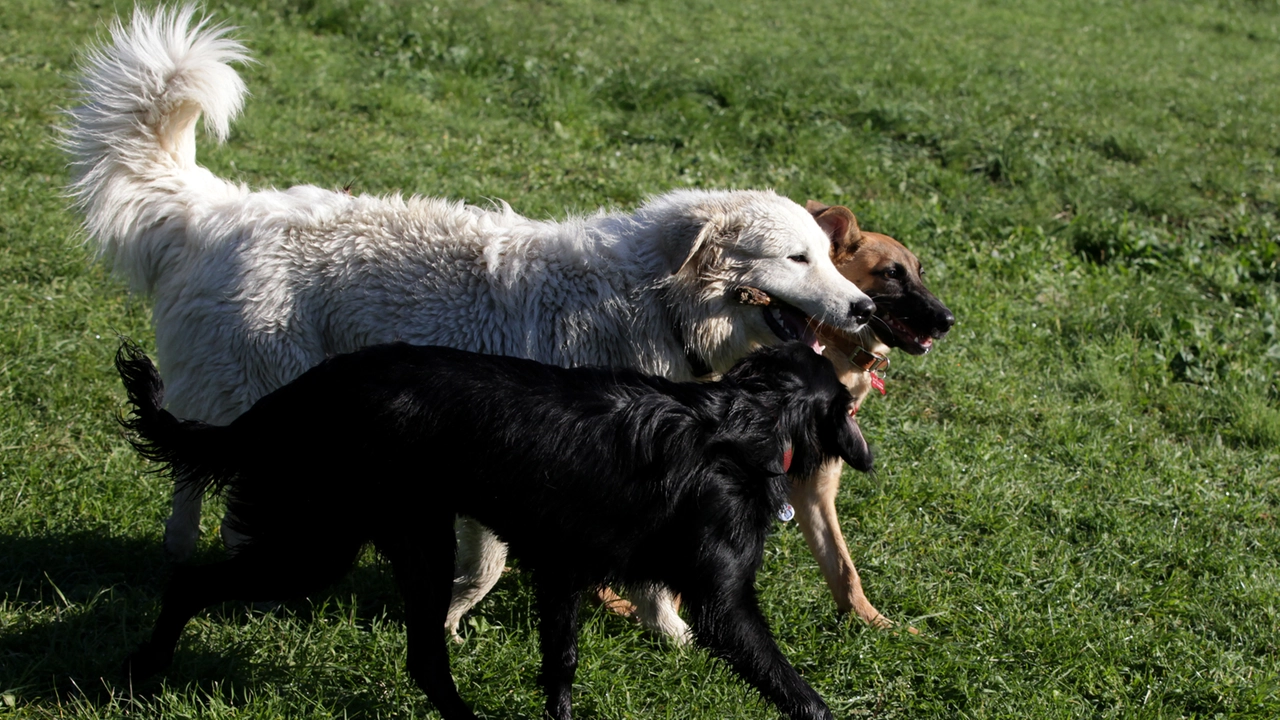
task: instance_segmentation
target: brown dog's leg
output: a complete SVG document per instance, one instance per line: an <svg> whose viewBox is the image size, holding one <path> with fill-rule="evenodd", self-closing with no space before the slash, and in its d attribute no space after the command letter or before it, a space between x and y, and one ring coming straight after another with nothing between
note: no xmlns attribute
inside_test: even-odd
<svg viewBox="0 0 1280 720"><path fill-rule="evenodd" d="M602 606L613 613L629 619L636 619L636 607L629 601L621 597L609 587L603 587L598 590L596 594L596 598Z"/></svg>
<svg viewBox="0 0 1280 720"><path fill-rule="evenodd" d="M681 595L671 595L665 591L643 590L636 595L638 601L634 603L621 597L611 587L604 587L597 591L594 598L609 611L622 617L638 622L651 631L668 638L677 646L686 644L690 639L687 628L678 615L681 604Z"/></svg>
<svg viewBox="0 0 1280 720"><path fill-rule="evenodd" d="M814 477L805 482L792 482L790 500L796 511L796 518L813 555L817 560L840 612L853 611L861 620L875 627L886 628L893 624L865 598L857 570L850 556L840 528L835 505L843 463L838 459L823 466Z"/></svg>

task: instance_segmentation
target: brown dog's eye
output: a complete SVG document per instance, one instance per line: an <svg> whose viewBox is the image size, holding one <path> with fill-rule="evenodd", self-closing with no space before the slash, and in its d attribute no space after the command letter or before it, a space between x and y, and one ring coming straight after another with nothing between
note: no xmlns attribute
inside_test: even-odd
<svg viewBox="0 0 1280 720"><path fill-rule="evenodd" d="M882 273L887 279L896 279L900 277L902 273L900 266L895 264L884 269Z"/></svg>
<svg viewBox="0 0 1280 720"><path fill-rule="evenodd" d="M807 256L803 254L796 255L790 256L789 255L788 259L794 262L802 264L808 264Z"/></svg>

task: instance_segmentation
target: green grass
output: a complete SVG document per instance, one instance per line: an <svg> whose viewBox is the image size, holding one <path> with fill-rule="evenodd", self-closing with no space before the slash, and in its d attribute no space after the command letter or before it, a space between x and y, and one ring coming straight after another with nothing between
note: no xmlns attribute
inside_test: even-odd
<svg viewBox="0 0 1280 720"><path fill-rule="evenodd" d="M887 615L921 628L921 635L876 631L839 619L795 526L779 527L760 580L766 611L787 654L842 718L1280 718L1280 257L1280 4L1272 0L1149 3L1092 1L714 2L262 0L209 5L216 18L234 23L259 62L243 68L253 96L226 146L201 145L202 163L256 186L302 183L505 201L540 218L608 206L627 208L670 187L772 187L795 199L849 204L865 227L897 236L923 258L932 286L960 318L954 332L927 358L895 357L886 398L870 400L859 417L878 451L876 476L846 475L839 510L870 597ZM405 672L402 610L386 571L373 556L330 594L263 613L230 604L192 622L164 685L129 692L114 670L154 617L166 570L159 541L169 491L131 452L113 421L124 400L109 363L119 333L151 345L147 305L92 262L61 192L68 176L54 142L59 107L70 106L77 54L124 5L52 0L2 0L0 16L0 717L436 717ZM583 718L775 718L723 665L698 652L672 652L624 623L589 610L576 697ZM535 623L528 585L512 572L474 616L453 663L463 695L489 717L539 717Z"/></svg>

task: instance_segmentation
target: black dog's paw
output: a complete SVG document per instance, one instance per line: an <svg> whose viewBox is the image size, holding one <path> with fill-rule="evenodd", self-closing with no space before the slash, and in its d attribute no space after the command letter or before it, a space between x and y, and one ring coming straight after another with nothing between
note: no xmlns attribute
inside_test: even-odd
<svg viewBox="0 0 1280 720"><path fill-rule="evenodd" d="M122 676L129 684L139 684L168 668L171 663L172 655L158 651L148 643L144 643L124 661L121 670Z"/></svg>

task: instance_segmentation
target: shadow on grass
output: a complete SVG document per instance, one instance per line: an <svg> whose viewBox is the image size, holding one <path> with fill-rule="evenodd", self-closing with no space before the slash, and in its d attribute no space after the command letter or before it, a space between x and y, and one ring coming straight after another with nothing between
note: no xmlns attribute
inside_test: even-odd
<svg viewBox="0 0 1280 720"><path fill-rule="evenodd" d="M159 539L114 536L88 531L34 535L0 533L0 647L0 691L14 694L22 702L52 707L69 701L104 706L131 692L119 669L124 659L149 633L172 567L166 560ZM380 619L403 621L402 607L388 568L381 563L364 562L325 595L255 609L247 603L231 602L205 610L201 616L229 626L244 626L254 614L271 613L307 624L316 613L333 613L336 605L364 631ZM285 666L250 659L253 648L238 640L219 648L191 642L192 632L189 625L164 683L205 694L252 693L254 686L296 681ZM210 549L197 554L194 564L214 563L223 557L222 550ZM162 686L158 680L133 688L136 697L146 698Z"/></svg>
<svg viewBox="0 0 1280 720"><path fill-rule="evenodd" d="M219 698L237 704L249 700L260 689L288 684L293 692L313 697L331 694L344 679L324 678L324 673L298 672L281 653L278 661L259 652L262 647L307 643L291 626L308 626L320 618L349 620L357 633L404 622L403 606L388 565L370 551L353 571L323 594L264 607L235 601L206 609L198 616L214 622L214 640L198 638L194 626L188 626L171 667L163 676L131 687L120 671L124 658L149 635L171 569L158 538L111 536L89 531L33 535L0 533L0 672L0 692L15 694L21 704L51 709L70 703L107 710L129 696L145 704L165 691ZM537 633L532 586L525 572L507 571L489 596L470 615L463 632L468 641L456 651L488 654L480 638L497 629L499 634L490 638L502 644ZM636 633L632 624L598 609L584 613L584 625L608 635ZM356 696L340 701L350 713L378 712L378 700ZM199 553L192 563L205 565L225 557L220 549L208 548ZM280 625L258 623L265 613L287 621L288 638L279 638ZM338 646L351 641L348 636L333 639Z"/></svg>
<svg viewBox="0 0 1280 720"><path fill-rule="evenodd" d="M124 658L150 634L171 569L158 538L110 536L97 531L32 535L0 533L0 664L0 692L14 694L20 704L52 710L69 704L111 710L128 697L147 704L167 691L242 703L263 689L286 685L301 696L322 697L349 683L361 683L360 669L347 678L296 669L286 657L262 649L297 645L303 654L311 650L311 629L298 633L297 626L313 626L321 633L337 624L358 635L404 622L403 605L388 565L370 551L347 577L319 596L255 607L239 601L211 607L197 616L213 622L188 626L170 668L163 676L131 687L120 671ZM531 584L525 574L510 571L473 613L465 634L474 639L457 651L487 653L476 628L503 629L489 637L500 643L537 632ZM360 643L404 642L393 637L338 635L328 640L344 651L357 652ZM339 703L354 714L379 711L379 700L353 692ZM224 552L209 546L192 561L196 566L220 560ZM624 621L611 618L604 622L605 632L629 632ZM391 675L392 670L365 666L367 675ZM266 614L286 623L260 623Z"/></svg>
<svg viewBox="0 0 1280 720"><path fill-rule="evenodd" d="M138 636L144 610L157 598L167 574L160 543L131 537L106 536L98 532L82 531L36 535L0 534L0 627L0 677L5 690L29 701L39 698L60 700L107 691L101 678L110 678L125 653L125 641Z"/></svg>

